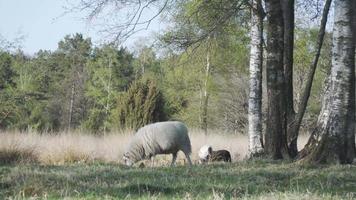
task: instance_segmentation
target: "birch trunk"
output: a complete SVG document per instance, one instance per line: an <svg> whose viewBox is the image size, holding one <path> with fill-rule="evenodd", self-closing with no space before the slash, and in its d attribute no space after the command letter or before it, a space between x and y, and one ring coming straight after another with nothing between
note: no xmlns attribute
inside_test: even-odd
<svg viewBox="0 0 356 200"><path fill-rule="evenodd" d="M267 30L267 83L268 103L267 124L267 128L265 136L265 151L270 158L277 159L289 158L289 154L287 146L286 137L287 126L286 115L285 81L284 75L283 60L284 36L284 28L282 10L280 0L266 0L267 22L268 29Z"/></svg>
<svg viewBox="0 0 356 200"><path fill-rule="evenodd" d="M352 8L353 4L352 0L335 0L334 22L333 37L332 60L331 72L328 79L328 83L326 87L326 93L323 100L322 107L318 120L317 125L310 138L301 155L303 158L301 162L308 163L351 163L355 157L355 97L355 49L354 36L352 24L353 14Z"/></svg>
<svg viewBox="0 0 356 200"><path fill-rule="evenodd" d="M71 126L73 117L73 109L74 103L75 89L75 85L76 84L72 83L71 90L70 102L69 109L68 124L68 128L69 132L71 130Z"/></svg>
<svg viewBox="0 0 356 200"><path fill-rule="evenodd" d="M203 100L202 117L202 128L205 134L206 136L207 134L207 130L208 126L207 122L208 114L208 104L209 98L208 87L208 83L210 75L210 54L208 49L206 57L206 65L205 76L204 85Z"/></svg>
<svg viewBox="0 0 356 200"><path fill-rule="evenodd" d="M109 116L108 117L111 108L111 104L110 100L112 92L112 61L110 57L109 60L109 66L108 64L109 72L109 79L107 85L107 96L105 108L105 116L106 120L107 120ZM108 123L104 122L104 133L106 133L107 129L107 124Z"/></svg>
<svg viewBox="0 0 356 200"><path fill-rule="evenodd" d="M252 157L262 152L263 151L262 142L262 73L263 51L263 23L261 0L253 0L252 5L253 5L251 19L251 39L250 62L249 71L250 75L249 86L248 117L249 130L248 128L249 142L249 156Z"/></svg>
<svg viewBox="0 0 356 200"><path fill-rule="evenodd" d="M305 113L307 105L309 99L315 73L320 55L322 46L324 41L325 31L328 15L330 8L332 0L326 0L323 11L320 28L319 30L317 42L317 50L314 57L313 61L310 66L305 85L303 88L302 94L299 99L298 102L298 111L292 124L289 124L288 137L287 139L289 148L295 150L297 147L297 141L299 132L303 117ZM294 156L292 151L290 149L290 152L292 152L292 156Z"/></svg>

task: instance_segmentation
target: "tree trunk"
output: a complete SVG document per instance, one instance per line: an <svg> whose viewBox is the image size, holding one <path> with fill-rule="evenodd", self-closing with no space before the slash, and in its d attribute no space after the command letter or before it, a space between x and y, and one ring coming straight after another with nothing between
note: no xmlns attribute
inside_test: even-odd
<svg viewBox="0 0 356 200"><path fill-rule="evenodd" d="M107 124L106 122L109 117L109 113L111 108L111 104L110 100L112 92L112 61L110 57L109 59L109 66L108 64L109 72L109 79L107 85L107 96L105 108L105 117L104 126L103 130L105 134L107 130Z"/></svg>
<svg viewBox="0 0 356 200"><path fill-rule="evenodd" d="M289 158L289 154L287 146L286 135L287 127L286 112L285 84L283 63L284 29L282 10L280 0L266 0L267 22L268 29L267 30L267 83L268 103L267 124L267 128L265 136L265 151L270 158L277 159Z"/></svg>
<svg viewBox="0 0 356 200"><path fill-rule="evenodd" d="M324 39L325 31L328 15L332 0L326 0L323 11L322 15L321 24L318 35L317 42L317 48L313 61L310 66L305 85L303 88L303 90L302 94L299 99L298 110L296 111L298 111L292 124L289 124L288 137L288 143L291 153L292 151L292 156L294 156L295 150L297 147L297 141L300 128L302 120L306 110L307 104L309 99L315 73L320 55L320 54Z"/></svg>
<svg viewBox="0 0 356 200"><path fill-rule="evenodd" d="M208 115L208 104L209 98L208 87L208 83L210 75L210 54L209 50L207 51L206 60L206 65L205 76L204 85L203 100L202 117L202 128L205 134L206 135L207 135L208 121L207 123Z"/></svg>
<svg viewBox="0 0 356 200"><path fill-rule="evenodd" d="M248 121L249 127L248 131L249 137L249 156L252 157L262 152L263 151L262 142L262 73L263 51L263 18L261 10L262 9L261 0L253 0L252 4L251 27L251 40L250 61L249 72L250 70L249 90L248 117Z"/></svg>
<svg viewBox="0 0 356 200"><path fill-rule="evenodd" d="M283 13L284 29L284 54L283 58L284 72L286 92L286 97L287 129L287 138L288 148L291 156L294 157L296 156L298 152L296 140L293 140L294 136L291 131L291 124L293 124L295 115L294 107L293 86L293 61L294 39L294 0L283 0L281 1Z"/></svg>
<svg viewBox="0 0 356 200"><path fill-rule="evenodd" d="M75 85L73 82L71 88L70 104L69 110L68 123L68 128L69 132L71 130L71 126L73 117L73 109L74 103L75 89Z"/></svg>
<svg viewBox="0 0 356 200"><path fill-rule="evenodd" d="M332 56L332 62L331 71L326 88L326 93L323 100L322 107L318 120L317 125L310 138L301 155L303 157L301 162L306 163L351 163L355 157L355 97L355 49L354 36L352 24L353 15L352 8L352 0L336 0L335 3Z"/></svg>

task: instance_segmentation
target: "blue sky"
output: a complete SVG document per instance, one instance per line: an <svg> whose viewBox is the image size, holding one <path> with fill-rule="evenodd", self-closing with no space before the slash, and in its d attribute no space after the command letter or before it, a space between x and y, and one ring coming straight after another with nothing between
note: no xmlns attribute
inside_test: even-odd
<svg viewBox="0 0 356 200"><path fill-rule="evenodd" d="M66 1L64 0L0 0L0 34L8 40L12 40L20 35L24 35L25 38L22 44L25 53L32 54L36 52L40 49L53 50L57 48L57 43L66 35L78 32L82 33L87 37L91 37L94 43L97 43L102 39L92 25L88 24L83 20L84 14L76 13L72 13L61 16L65 11ZM149 36L151 32L159 29L158 22L154 22L149 31L142 32L132 37L125 45L129 46L134 44L134 41L142 37Z"/></svg>

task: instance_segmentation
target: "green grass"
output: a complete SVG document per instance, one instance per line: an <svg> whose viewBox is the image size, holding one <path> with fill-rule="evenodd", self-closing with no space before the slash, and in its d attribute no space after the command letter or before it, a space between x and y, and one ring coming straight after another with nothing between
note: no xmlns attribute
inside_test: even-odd
<svg viewBox="0 0 356 200"><path fill-rule="evenodd" d="M145 168L129 168L121 165L97 163L89 164L72 164L56 166L30 164L14 165L0 165L0 199L24 199L28 198L39 199L121 199L125 198L144 199L225 199L235 198L250 199L349 199L356 198L356 165L312 166L300 166L293 164L278 162L255 161L230 164L221 164L194 166L190 169L184 166L179 166L172 168L167 167Z"/></svg>

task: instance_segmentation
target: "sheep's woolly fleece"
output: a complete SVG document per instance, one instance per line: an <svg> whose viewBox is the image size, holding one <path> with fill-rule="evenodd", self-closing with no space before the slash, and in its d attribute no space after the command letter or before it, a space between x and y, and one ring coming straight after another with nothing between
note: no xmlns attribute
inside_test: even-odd
<svg viewBox="0 0 356 200"><path fill-rule="evenodd" d="M201 147L198 153L199 158L201 159L199 160L207 160L209 155L209 149L213 148L209 145L205 145Z"/></svg>
<svg viewBox="0 0 356 200"><path fill-rule="evenodd" d="M148 159L158 154L176 154L179 150L183 151L187 155L191 155L191 145L190 140L188 134L188 130L185 124L181 122L175 121L170 121L168 122L160 122L147 125L139 129L126 149L125 154L132 162L136 162L144 159Z"/></svg>

